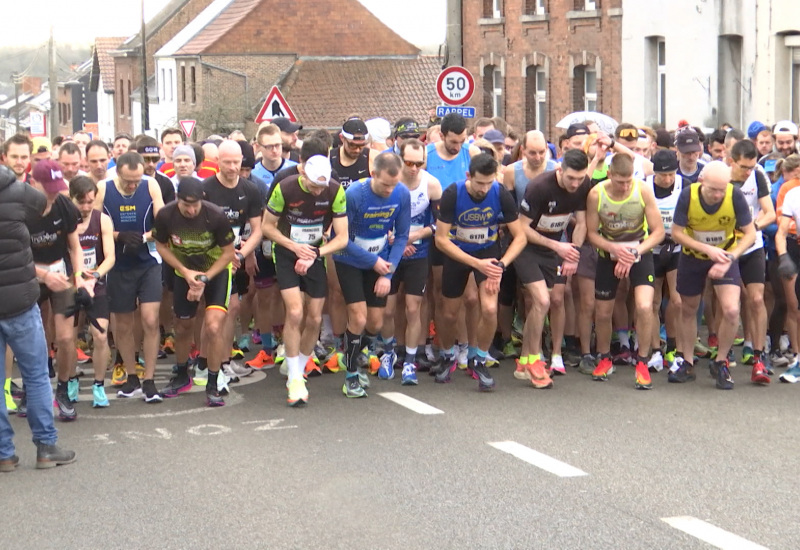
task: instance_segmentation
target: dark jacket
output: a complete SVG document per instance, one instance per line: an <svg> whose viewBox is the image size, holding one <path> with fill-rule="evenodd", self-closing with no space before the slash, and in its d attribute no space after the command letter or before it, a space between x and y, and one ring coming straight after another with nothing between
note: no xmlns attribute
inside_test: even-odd
<svg viewBox="0 0 800 550"><path fill-rule="evenodd" d="M43 214L47 202L45 196L29 185L18 180L13 172L5 166L0 166L0 319L7 319L23 313L35 304L39 296L39 284L36 278L29 232L25 222Z"/></svg>

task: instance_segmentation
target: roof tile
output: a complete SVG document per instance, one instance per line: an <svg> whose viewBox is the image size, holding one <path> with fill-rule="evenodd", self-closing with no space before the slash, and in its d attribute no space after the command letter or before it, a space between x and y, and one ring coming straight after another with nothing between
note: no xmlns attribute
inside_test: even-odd
<svg viewBox="0 0 800 550"><path fill-rule="evenodd" d="M114 93L115 72L114 61L109 52L116 50L125 40L125 37L100 37L95 39L94 53L97 57L100 73L104 87L104 91L108 93Z"/></svg>

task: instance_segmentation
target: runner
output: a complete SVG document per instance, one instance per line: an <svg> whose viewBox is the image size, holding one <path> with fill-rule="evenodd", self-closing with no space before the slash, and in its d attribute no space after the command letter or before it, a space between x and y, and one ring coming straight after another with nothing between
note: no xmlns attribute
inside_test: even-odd
<svg viewBox="0 0 800 550"><path fill-rule="evenodd" d="M153 234L159 254L174 270L176 275L173 297L173 307L176 319L175 353L177 362L177 371L163 391L164 397L172 398L193 388L188 372L189 350L199 301L202 297L205 302L202 333L208 360L208 378L206 386L206 402L209 407L224 406L225 385L220 385L218 377L223 362L227 357L227 343L222 336L231 288L231 263L234 258L234 235L225 213L217 206L203 199L203 184L192 176L181 178L178 187L177 200L161 209L154 223ZM176 172L180 169L176 162Z"/></svg>
<svg viewBox="0 0 800 550"><path fill-rule="evenodd" d="M561 349L565 321L564 298L567 276L575 274L580 258L579 249L586 235L586 200L590 186L587 171L589 162L585 153L577 148L566 151L559 167L535 177L528 185L521 202L519 220L528 241L514 265L518 275L533 301L525 320L522 349L515 373L515 378L530 380L536 389L550 388L553 384L549 374L566 375ZM542 357L542 330L549 310L553 348L549 373ZM573 212L576 220L571 242L562 241Z"/></svg>
<svg viewBox="0 0 800 550"><path fill-rule="evenodd" d="M332 168L338 175L340 184L346 189L353 182L367 177L373 172L373 165L378 152L367 147L369 136L367 125L359 118L355 117L347 120L343 125L340 134L341 146L330 150L330 159Z"/></svg>
<svg viewBox="0 0 800 550"><path fill-rule="evenodd" d="M677 289L681 297L681 315L678 333L678 351L668 378L669 382L680 383L695 380L696 376L691 359L697 334L697 312L707 277L711 280L721 311L722 318L719 324L717 360L710 365L711 373L716 380L716 388L726 390L733 389L734 384L730 374L727 355L733 342L739 318L741 276L737 259L755 242L755 230L747 201L741 190L732 185L730 168L720 161L712 161L706 165L697 183L684 188L678 200L672 226L673 240L683 248L677 271ZM767 383L763 379L759 378L759 383Z"/></svg>
<svg viewBox="0 0 800 550"><path fill-rule="evenodd" d="M410 191L410 227L408 243L396 270L391 279L391 289L387 301L381 334L391 343L381 362L381 372L386 379L394 376L395 353L391 348L395 332L395 317L404 321L405 327L404 340L405 354L401 376L403 385L414 385L418 383L416 370L421 365L429 370L431 366L423 350L418 347L420 341L425 342L423 327L427 327L427 313L425 295L429 271L428 253L433 236L434 214L438 209L442 191L440 182L423 169L425 162L425 145L416 138L404 138L399 148L402 161L401 181ZM395 315L401 284L403 288L405 315Z"/></svg>
<svg viewBox="0 0 800 550"><path fill-rule="evenodd" d="M108 273L107 282L110 312L115 314L115 343L127 371L127 381L119 388L118 397L128 398L140 396L149 404L163 401L154 383L156 361L159 349L159 310L162 294L160 257L157 253L150 232L154 218L164 205L159 185L153 178L144 176L144 160L138 152L128 152L117 159L117 176L99 183L94 207L108 214L114 225L116 262L113 269ZM140 381L135 369L134 314L138 305L143 329L144 381ZM91 159L91 153L96 147L88 151Z"/></svg>
<svg viewBox="0 0 800 550"><path fill-rule="evenodd" d="M93 181L97 184L109 177L107 167L109 160L109 149L107 144L100 140L92 140L86 147L86 157L89 169L88 174Z"/></svg>
<svg viewBox="0 0 800 550"><path fill-rule="evenodd" d="M391 281L407 245L410 225L410 194L407 187L399 185L402 163L399 156L390 151L377 156L371 177L351 184L346 193L349 239L348 246L335 255L334 261L344 300L347 305L346 358L347 373L343 393L348 397L366 397L365 387L369 387L369 380L362 368L364 348L371 349L382 327L386 299L391 289ZM388 352L378 371L379 378L390 379L394 377L394 353Z"/></svg>
<svg viewBox="0 0 800 550"><path fill-rule="evenodd" d="M330 162L326 156L316 155L300 165L301 175L283 180L275 184L264 214L262 227L264 238L273 242L273 257L278 283L285 306L286 316L283 336L286 351L288 404L294 406L308 403L308 393L303 373L319 334L323 306L328 287L324 258L346 246L348 235L345 192L343 188L330 178ZM323 236L332 225L336 236L326 243Z"/></svg>
<svg viewBox="0 0 800 550"><path fill-rule="evenodd" d="M455 329L462 296L472 274L478 287L480 316L475 331L475 340L468 341L475 357L472 367L473 377L477 378L480 392L494 389L495 383L486 366L486 360L497 322L497 295L503 271L519 254L525 246L526 237L517 216L515 201L511 193L495 180L498 164L490 155L481 153L470 160L468 179L447 187L443 192L435 239L437 247L445 254L442 276L448 283L443 289L441 323L436 326L442 348L442 364L435 374L435 382L446 383L457 366L455 343ZM501 257L497 231L501 222L506 224L513 239L505 252Z"/></svg>
<svg viewBox="0 0 800 550"><path fill-rule="evenodd" d="M160 172L171 178L175 172L172 161L173 152L176 147L184 143L184 134L179 128L165 128L161 134L161 149L164 159L157 167Z"/></svg>
<svg viewBox="0 0 800 550"><path fill-rule="evenodd" d="M633 177L634 160L626 154L616 154L609 164L609 180L600 183L589 192L586 209L587 239L598 251L597 274L595 284L595 329L600 360L591 377L596 380L605 381L614 369L610 354L612 318L617 289L620 280L628 277L634 294L636 317L636 332L639 344L638 357L635 368L635 388L649 390L652 386L647 365L650 353L654 270L652 248L664 239L664 229L652 189L648 188L642 181Z"/></svg>
<svg viewBox="0 0 800 550"><path fill-rule="evenodd" d="M264 181L267 186L271 186L276 174L283 169L298 165L294 161L284 158L282 154L282 141L280 128L274 124L266 124L259 128L256 138L256 143L261 155L261 159L256 164L252 172L257 177Z"/></svg>
<svg viewBox="0 0 800 550"><path fill-rule="evenodd" d="M173 159L174 175L170 178L176 192L179 181L185 178L190 177L201 181L197 174L196 169L197 164L195 152L192 146L183 144L176 147L173 152Z"/></svg>
<svg viewBox="0 0 800 550"><path fill-rule="evenodd" d="M97 322L99 329L92 323L88 323L93 343L93 352L94 382L92 388L94 408L108 407L109 403L104 388L105 373L110 361L110 351L108 341L108 332L110 312L106 284L106 275L115 265L115 250L112 221L106 214L94 209L97 190L96 184L88 176L78 176L69 182L69 193L80 214L80 220L77 227L83 262L81 269L83 279L96 278L92 307L86 315ZM70 397L77 402L77 378L71 388L74 392Z"/></svg>

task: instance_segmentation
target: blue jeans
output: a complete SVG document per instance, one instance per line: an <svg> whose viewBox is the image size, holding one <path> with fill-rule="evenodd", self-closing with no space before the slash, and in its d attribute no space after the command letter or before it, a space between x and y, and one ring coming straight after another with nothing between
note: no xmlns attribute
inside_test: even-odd
<svg viewBox="0 0 800 550"><path fill-rule="evenodd" d="M29 310L14 317L0 320L0 371L5 377L5 354L6 344L10 347L17 359L18 367L22 377L27 397L27 417L34 443L55 444L57 440L57 431L54 424L52 387L48 376L48 351L39 307L35 303ZM0 458L6 458L16 453L12 438L14 433L8 418L5 399L0 399Z"/></svg>

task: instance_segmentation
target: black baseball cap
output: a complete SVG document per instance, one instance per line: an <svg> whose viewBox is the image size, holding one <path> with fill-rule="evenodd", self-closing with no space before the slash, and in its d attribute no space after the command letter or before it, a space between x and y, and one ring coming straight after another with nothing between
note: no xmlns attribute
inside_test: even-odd
<svg viewBox="0 0 800 550"><path fill-rule="evenodd" d="M394 135L398 136L402 134L421 134L420 129L418 124L415 120L404 119L396 124L395 129Z"/></svg>
<svg viewBox="0 0 800 550"><path fill-rule="evenodd" d="M698 152L702 152L703 150L698 134L693 130L683 130L678 133L675 140L675 144L679 152L683 154Z"/></svg>
<svg viewBox="0 0 800 550"><path fill-rule="evenodd" d="M656 173L663 173L676 172L678 168L678 162L676 153L674 151L667 149L660 149L652 156L653 170Z"/></svg>
<svg viewBox="0 0 800 550"><path fill-rule="evenodd" d="M302 124L296 123L292 121L285 117L276 117L269 122L278 126L281 131L287 133L293 133L298 131L303 128Z"/></svg>
<svg viewBox="0 0 800 550"><path fill-rule="evenodd" d="M342 134L346 139L362 141L369 138L369 132L366 124L362 119L353 117L347 120L342 127Z"/></svg>
<svg viewBox="0 0 800 550"><path fill-rule="evenodd" d="M590 134L588 127L584 124L578 123L574 123L569 126L566 133L566 137L569 139L575 136L585 136Z"/></svg>
<svg viewBox="0 0 800 550"><path fill-rule="evenodd" d="M199 180L193 177L185 177L180 180L178 187L177 195L179 199L189 202L196 202L202 200L204 196L203 185Z"/></svg>

